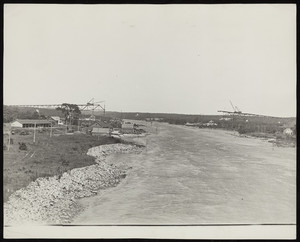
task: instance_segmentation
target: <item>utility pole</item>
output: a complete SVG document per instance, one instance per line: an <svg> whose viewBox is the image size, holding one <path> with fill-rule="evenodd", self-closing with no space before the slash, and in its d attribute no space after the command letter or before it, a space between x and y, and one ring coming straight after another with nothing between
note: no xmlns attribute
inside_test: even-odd
<svg viewBox="0 0 300 242"><path fill-rule="evenodd" d="M11 129L9 129L9 133L8 146L8 152L10 148L10 139L11 133Z"/></svg>
<svg viewBox="0 0 300 242"><path fill-rule="evenodd" d="M66 134L68 130L68 124L67 117L65 121L66 121Z"/></svg>
<svg viewBox="0 0 300 242"><path fill-rule="evenodd" d="M34 128L34 136L33 141L35 144L36 132L36 123L35 121Z"/></svg>
<svg viewBox="0 0 300 242"><path fill-rule="evenodd" d="M104 103L104 118L105 116L105 101Z"/></svg>
<svg viewBox="0 0 300 242"><path fill-rule="evenodd" d="M52 136L52 121L51 123L50 136L51 138Z"/></svg>

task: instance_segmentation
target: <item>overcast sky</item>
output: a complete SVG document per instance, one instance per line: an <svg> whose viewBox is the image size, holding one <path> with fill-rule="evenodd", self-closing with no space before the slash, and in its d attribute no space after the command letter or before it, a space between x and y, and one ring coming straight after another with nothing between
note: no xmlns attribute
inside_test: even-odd
<svg viewBox="0 0 300 242"><path fill-rule="evenodd" d="M296 5L290 5L127 5L4 5L4 104L28 104L85 103L93 97L97 101L105 100L107 111L159 112L197 114L218 114L217 110L231 110L230 99L241 111L274 116L296 116Z"/></svg>

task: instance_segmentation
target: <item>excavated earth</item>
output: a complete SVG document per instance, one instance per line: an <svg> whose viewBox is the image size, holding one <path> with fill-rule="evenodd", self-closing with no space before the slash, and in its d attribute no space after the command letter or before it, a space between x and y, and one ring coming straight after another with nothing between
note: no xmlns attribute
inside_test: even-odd
<svg viewBox="0 0 300 242"><path fill-rule="evenodd" d="M102 145L88 149L87 155L94 156L97 164L81 168L77 168L64 173L60 177L58 176L43 178L39 178L26 187L19 190L12 194L9 199L4 205L4 225L34 224L60 224L69 223L76 214L84 209L76 202L79 198L91 196L98 193L102 189L116 186L122 179L126 177L126 173L127 169L123 167L121 168L113 164L109 164L106 160L106 156L113 153L118 153L141 152L141 146L129 144L121 144Z"/></svg>

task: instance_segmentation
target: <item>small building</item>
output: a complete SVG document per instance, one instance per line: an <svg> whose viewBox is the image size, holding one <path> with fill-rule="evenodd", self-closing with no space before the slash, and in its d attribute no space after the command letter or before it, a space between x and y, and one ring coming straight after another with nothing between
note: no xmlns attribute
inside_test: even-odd
<svg viewBox="0 0 300 242"><path fill-rule="evenodd" d="M121 132L124 134L133 134L134 132L134 126L136 126L132 123L126 122L128 123L123 123L121 128Z"/></svg>
<svg viewBox="0 0 300 242"><path fill-rule="evenodd" d="M133 131L134 127L134 124L130 123L123 123L122 126L122 130L125 131Z"/></svg>
<svg viewBox="0 0 300 242"><path fill-rule="evenodd" d="M11 123L11 127L18 128L32 128L37 127L35 128L42 127L51 127L51 122L47 120L43 120L25 119L17 119L17 120Z"/></svg>
<svg viewBox="0 0 300 242"><path fill-rule="evenodd" d="M92 128L95 127L108 128L112 128L112 125L109 123L99 120L95 121L91 126L88 127Z"/></svg>
<svg viewBox="0 0 300 242"><path fill-rule="evenodd" d="M79 118L79 120L83 121L81 122L86 121L96 121L96 116L92 115L91 116L84 118Z"/></svg>
<svg viewBox="0 0 300 242"><path fill-rule="evenodd" d="M96 119L95 115L91 115L89 118L89 120L95 121Z"/></svg>
<svg viewBox="0 0 300 242"><path fill-rule="evenodd" d="M216 124L215 122L211 120L207 123L203 124L203 125L208 127L217 126L217 122Z"/></svg>
<svg viewBox="0 0 300 242"><path fill-rule="evenodd" d="M95 121L96 119L97 118L93 115L92 115L89 117L84 119L84 120L91 121Z"/></svg>
<svg viewBox="0 0 300 242"><path fill-rule="evenodd" d="M103 121L99 121L101 120L97 121L93 124L94 125L89 126L88 130L93 134L91 135L109 135L109 134L112 130L112 126L109 124Z"/></svg>
<svg viewBox="0 0 300 242"><path fill-rule="evenodd" d="M283 134L288 136L292 136L293 134L293 132L291 128L286 128L285 130L284 128Z"/></svg>
<svg viewBox="0 0 300 242"><path fill-rule="evenodd" d="M145 119L148 123L148 121L162 121L165 119L161 118L147 118Z"/></svg>
<svg viewBox="0 0 300 242"><path fill-rule="evenodd" d="M218 120L221 120L227 121L231 120L231 118L223 117Z"/></svg>
<svg viewBox="0 0 300 242"><path fill-rule="evenodd" d="M111 128L94 127L93 127L92 130L92 135L109 135L111 131Z"/></svg>
<svg viewBox="0 0 300 242"><path fill-rule="evenodd" d="M51 121L52 119L55 123L55 124L59 125L63 125L63 122L59 116L51 116Z"/></svg>

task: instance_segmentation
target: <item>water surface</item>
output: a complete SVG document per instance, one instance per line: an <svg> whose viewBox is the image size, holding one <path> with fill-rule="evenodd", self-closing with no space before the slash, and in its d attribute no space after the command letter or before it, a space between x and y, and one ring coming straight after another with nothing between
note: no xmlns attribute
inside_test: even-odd
<svg viewBox="0 0 300 242"><path fill-rule="evenodd" d="M296 149L275 147L270 143L258 139L235 137L232 132L222 130L200 129L164 124L153 124L152 129L153 133L145 138L148 147L140 154L132 154L112 155L109 159L113 162L123 162L133 167L126 178L116 187L105 190L93 197L85 198L80 201L87 208L73 222L77 224L224 224L241 223L245 224L270 223L296 223ZM156 125L158 129L156 134Z"/></svg>

